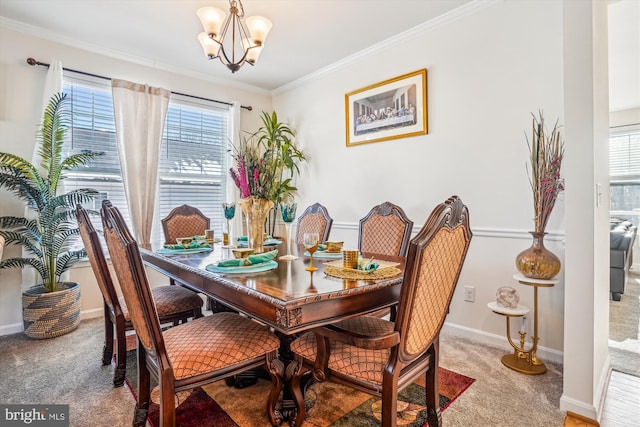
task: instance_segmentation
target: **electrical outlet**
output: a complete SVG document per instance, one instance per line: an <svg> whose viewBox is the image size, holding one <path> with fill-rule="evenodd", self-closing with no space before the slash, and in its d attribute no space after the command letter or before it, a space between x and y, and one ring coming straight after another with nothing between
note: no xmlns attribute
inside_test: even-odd
<svg viewBox="0 0 640 427"><path fill-rule="evenodd" d="M470 302L474 302L475 300L475 287L471 286L465 286L464 289L464 300Z"/></svg>

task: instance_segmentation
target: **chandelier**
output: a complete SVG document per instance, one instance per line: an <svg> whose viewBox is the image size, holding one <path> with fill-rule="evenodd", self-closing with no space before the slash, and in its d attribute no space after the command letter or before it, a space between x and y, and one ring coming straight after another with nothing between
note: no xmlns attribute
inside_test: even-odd
<svg viewBox="0 0 640 427"><path fill-rule="evenodd" d="M266 37L272 26L272 22L262 16L253 16L246 18L246 28L243 22L244 12L241 0L229 0L229 16L227 17L224 11L215 7L204 7L197 10L197 14L205 30L197 36L208 59L218 59L234 73L239 70L241 66L247 63L254 65L262 49ZM229 29L231 33L230 40L225 40Z"/></svg>

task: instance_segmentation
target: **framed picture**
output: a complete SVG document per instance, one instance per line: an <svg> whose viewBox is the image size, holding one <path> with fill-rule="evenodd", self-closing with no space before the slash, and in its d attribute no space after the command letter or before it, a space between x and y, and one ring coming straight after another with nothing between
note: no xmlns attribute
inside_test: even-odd
<svg viewBox="0 0 640 427"><path fill-rule="evenodd" d="M427 130L427 103L426 68L383 81L345 94L346 140L346 145L349 146L426 134Z"/></svg>

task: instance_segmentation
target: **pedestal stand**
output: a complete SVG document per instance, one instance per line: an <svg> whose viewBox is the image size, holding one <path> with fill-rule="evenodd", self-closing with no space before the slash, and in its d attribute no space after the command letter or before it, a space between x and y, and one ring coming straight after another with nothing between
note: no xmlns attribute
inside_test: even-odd
<svg viewBox="0 0 640 427"><path fill-rule="evenodd" d="M511 338L510 331L510 317L519 317L526 314L530 311L527 307L520 305L515 309L511 309L498 306L496 302L492 302L488 304L489 308L496 313L506 316L507 328L507 337L510 344L514 348L514 353L510 354L504 355L501 360L504 365L518 372L529 375L538 375L546 372L546 367L542 361L537 358L536 353L539 339L538 332L538 287L553 287L559 280L554 280L532 279L516 273L513 278L522 284L534 287L533 331L532 342L531 346L527 349L525 345L526 332L521 329L519 333L520 335L520 342L517 346Z"/></svg>

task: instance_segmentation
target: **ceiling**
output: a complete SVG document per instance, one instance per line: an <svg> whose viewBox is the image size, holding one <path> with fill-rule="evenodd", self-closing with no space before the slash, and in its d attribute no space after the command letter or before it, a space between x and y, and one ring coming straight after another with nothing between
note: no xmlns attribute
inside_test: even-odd
<svg viewBox="0 0 640 427"><path fill-rule="evenodd" d="M197 34L203 30L195 12L201 6L215 6L228 11L228 0L0 0L0 24L21 31L26 31L40 37L116 57L224 84L247 85L269 91L279 88L342 60L363 50L466 4L472 0L243 0L246 16L263 15L274 23L256 66L245 65L234 75L217 60L207 61L197 40ZM610 18L616 20L610 24L610 79L616 83L611 85L610 106L612 111L640 106L640 40L637 23L640 19L640 2L636 0L610 0ZM56 58L35 58L47 62Z"/></svg>
<svg viewBox="0 0 640 427"><path fill-rule="evenodd" d="M265 46L255 66L246 65L233 74L216 59L211 61L206 58L196 37L203 28L195 12L203 6L216 6L228 12L229 4L226 0L0 0L0 16L17 22L9 22L13 27L19 22L33 27L32 34L49 39L172 70L188 70L190 75L201 74L208 79L226 79L268 90L273 90L454 9L471 0L242 0L246 16L260 15L272 20L273 27L266 40ZM47 62L55 58L35 58ZM361 19L364 10L367 19Z"/></svg>

